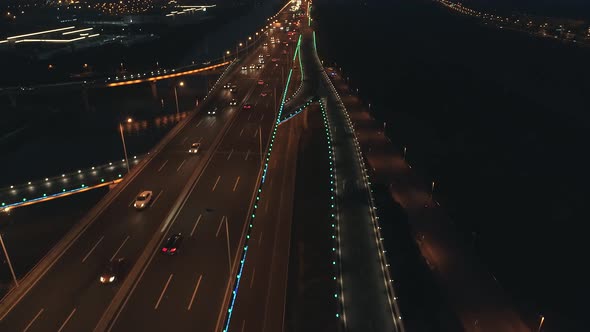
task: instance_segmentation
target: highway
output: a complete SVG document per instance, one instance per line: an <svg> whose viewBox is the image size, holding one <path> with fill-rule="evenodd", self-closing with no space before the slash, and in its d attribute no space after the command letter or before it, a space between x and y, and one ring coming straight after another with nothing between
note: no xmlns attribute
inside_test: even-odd
<svg viewBox="0 0 590 332"><path fill-rule="evenodd" d="M186 236L177 256L173 257L154 252L147 267L142 272L130 295L116 315L109 331L127 331L131 330L154 331L168 328L171 321L175 322L175 330L190 330L197 326L204 331L219 331L225 317L229 288L241 249L240 245L258 184L261 166L259 150L265 150L276 116L277 104L273 100L276 86L276 98L282 93L282 80L286 80L289 62L287 56L281 56L285 45L270 45L262 51L266 63L261 77L252 77L252 69L241 71L257 83L249 93L248 103L252 103L252 109L241 111L221 143L217 153L212 159L167 232L166 237L177 232ZM257 84L260 78L265 85ZM258 58L254 53L252 63ZM279 59L275 64L272 58Z"/></svg>
<svg viewBox="0 0 590 332"><path fill-rule="evenodd" d="M203 280L203 294L210 288L223 293L227 270L227 250L224 243L211 228L217 229L222 216L226 217L232 250L236 251L244 218L249 205L260 157L260 139L258 135L261 127L263 148L268 138L274 112L272 84L278 84L281 76L276 74L283 64L272 67L268 58L262 69L242 72L238 66L226 79L239 86L236 96L238 107L229 107L230 92L226 90L216 92L209 100L209 107L218 107L221 113L210 117L202 109L129 181L122 183L123 189L112 202L71 245L54 264L14 306L4 302L0 326L1 331L89 331L93 329L117 292L119 284L105 286L98 283L98 276L109 260L118 257L125 257L131 265L140 257L149 241L172 224L172 231L181 231L187 236L178 257L156 257L149 266L138 286L140 290L146 282L158 282L158 272L167 270L177 274L168 291L172 294L175 287L182 285L179 273L175 269L185 270L190 256L207 253L200 263L213 269ZM168 221L181 192L193 184L188 181L196 176L198 180L184 207L168 225L163 225L163 221ZM131 207L134 199L141 190L152 190L155 198L148 209L139 212ZM136 290L117 321L125 325L126 310L142 310L133 305L136 294L149 297L150 293ZM201 142L201 153L191 156L186 151L192 142ZM192 235L197 246L191 246L191 231L199 215L203 215L199 227ZM253 52L245 62L253 64L258 58L258 53ZM240 110L243 102L253 103L253 110ZM141 318L147 323L150 317L156 317L152 306L148 314ZM257 81L259 75L270 82L258 86ZM220 287L211 287L208 282L220 281ZM193 274L184 276L194 286ZM204 317L214 326L214 319L202 313ZM273 54L280 52L279 47L271 48ZM259 96L263 90L268 93L266 97ZM211 243L209 249L200 243ZM163 304L161 308L170 308Z"/></svg>

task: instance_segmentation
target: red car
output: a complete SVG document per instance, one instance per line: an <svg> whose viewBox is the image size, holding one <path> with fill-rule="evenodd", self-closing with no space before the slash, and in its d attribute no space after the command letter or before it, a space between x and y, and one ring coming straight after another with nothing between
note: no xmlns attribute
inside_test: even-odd
<svg viewBox="0 0 590 332"><path fill-rule="evenodd" d="M245 110L248 110L252 108L252 105L248 103L246 104L244 104L242 108Z"/></svg>
<svg viewBox="0 0 590 332"><path fill-rule="evenodd" d="M279 60L276 58L272 58L271 62L272 60L272 62L276 62Z"/></svg>
<svg viewBox="0 0 590 332"><path fill-rule="evenodd" d="M258 85L263 85L264 83L264 81L262 80L258 80L257 84L258 82Z"/></svg>

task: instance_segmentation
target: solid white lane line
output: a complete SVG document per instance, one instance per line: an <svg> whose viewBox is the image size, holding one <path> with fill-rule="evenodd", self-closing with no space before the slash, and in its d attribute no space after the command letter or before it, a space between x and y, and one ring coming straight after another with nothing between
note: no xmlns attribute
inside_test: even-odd
<svg viewBox="0 0 590 332"><path fill-rule="evenodd" d="M71 318L74 314L76 312L76 308L75 307L72 311L61 326L57 332L61 332Z"/></svg>
<svg viewBox="0 0 590 332"><path fill-rule="evenodd" d="M186 159L184 159L177 169L176 171L178 172L183 165L186 161Z"/></svg>
<svg viewBox="0 0 590 332"><path fill-rule="evenodd" d="M245 127L243 128L242 129L240 132L239 136L243 136L242 135L245 129Z"/></svg>
<svg viewBox="0 0 590 332"><path fill-rule="evenodd" d="M261 232L258 243L259 246L261 244L262 238L263 233Z"/></svg>
<svg viewBox="0 0 590 332"><path fill-rule="evenodd" d="M156 304L155 305L154 310L158 310L157 309L162 299L169 284L173 276L171 273L160 295Z"/></svg>
<svg viewBox="0 0 590 332"><path fill-rule="evenodd" d="M23 332L29 331L28 330L36 320L42 313L44 310L44 308L43 307L24 329Z"/></svg>
<svg viewBox="0 0 590 332"><path fill-rule="evenodd" d="M113 255L110 259L111 262L117 255L127 241L130 237L129 234L124 240L120 246Z"/></svg>
<svg viewBox="0 0 590 332"><path fill-rule="evenodd" d="M247 160L250 152L249 148L245 157L245 160Z"/></svg>
<svg viewBox="0 0 590 332"><path fill-rule="evenodd" d="M92 248L82 260L82 263L86 262L85 261L89 256L95 249L102 240L103 240L104 236L102 236Z"/></svg>
<svg viewBox="0 0 590 332"><path fill-rule="evenodd" d="M218 177L213 187L212 186L212 191L214 191L219 181L221 176L218 176Z"/></svg>
<svg viewBox="0 0 590 332"><path fill-rule="evenodd" d="M201 119L197 124L196 127L199 127L200 125L204 120L205 119Z"/></svg>
<svg viewBox="0 0 590 332"><path fill-rule="evenodd" d="M230 159L233 152L233 150L232 148L227 158L228 161Z"/></svg>
<svg viewBox="0 0 590 332"><path fill-rule="evenodd" d="M191 238L192 237L197 226L201 218L202 218L202 214L200 214L194 225L190 234Z"/></svg>
<svg viewBox="0 0 590 332"><path fill-rule="evenodd" d="M200 275L197 282L193 293L189 304L187 308L187 310L190 310L192 306L193 302L198 290L202 277L202 275Z"/></svg>
<svg viewBox="0 0 590 332"><path fill-rule="evenodd" d="M250 284L250 288L252 288L255 276L255 268L254 266L251 279Z"/></svg>
<svg viewBox="0 0 590 332"><path fill-rule="evenodd" d="M184 144L188 138L189 137L186 137L182 140L181 144Z"/></svg>
<svg viewBox="0 0 590 332"><path fill-rule="evenodd" d="M263 113L260 119L260 121L262 121L264 117L264 115Z"/></svg>
<svg viewBox="0 0 590 332"><path fill-rule="evenodd" d="M163 191L162 189L154 200L151 205L153 207L163 192Z"/></svg>
<svg viewBox="0 0 590 332"><path fill-rule="evenodd" d="M216 237L218 237L221 227L225 218L228 218L225 216L223 216L220 221L220 223L218 227L218 229L216 233Z"/></svg>
<svg viewBox="0 0 590 332"><path fill-rule="evenodd" d="M239 181L240 180L240 176L238 176L235 183L234 187L233 188L234 193L236 189Z"/></svg>
<svg viewBox="0 0 590 332"><path fill-rule="evenodd" d="M166 160L158 170L158 172L160 172L168 162L168 160Z"/></svg>

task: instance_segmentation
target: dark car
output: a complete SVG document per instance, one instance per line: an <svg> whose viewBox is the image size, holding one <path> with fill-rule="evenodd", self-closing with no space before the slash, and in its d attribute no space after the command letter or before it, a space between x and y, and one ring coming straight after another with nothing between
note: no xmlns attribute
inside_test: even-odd
<svg viewBox="0 0 590 332"><path fill-rule="evenodd" d="M232 85L230 88L230 92L235 93L236 93L238 89L237 85Z"/></svg>
<svg viewBox="0 0 590 332"><path fill-rule="evenodd" d="M174 255L177 251L180 244L182 240L182 236L180 232L169 237L166 241L161 251L166 254L170 255Z"/></svg>
<svg viewBox="0 0 590 332"><path fill-rule="evenodd" d="M252 105L248 103L244 104L242 108L245 110L248 110L252 108Z"/></svg>
<svg viewBox="0 0 590 332"><path fill-rule="evenodd" d="M102 284L109 284L114 282L121 278L125 262L125 258L118 258L108 262L105 268L101 274L99 279Z"/></svg>

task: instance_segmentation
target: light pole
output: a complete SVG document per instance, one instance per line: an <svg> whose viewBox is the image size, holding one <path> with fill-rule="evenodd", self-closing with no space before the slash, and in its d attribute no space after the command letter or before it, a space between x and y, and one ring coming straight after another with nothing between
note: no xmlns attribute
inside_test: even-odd
<svg viewBox="0 0 590 332"><path fill-rule="evenodd" d="M262 167L262 165L264 162L264 156L262 154L262 126L260 125L258 125L258 135L260 139L260 167Z"/></svg>
<svg viewBox="0 0 590 332"><path fill-rule="evenodd" d="M226 236L227 242L228 261L229 272L231 273L231 257L229 237L228 223L228 219L225 215Z"/></svg>
<svg viewBox="0 0 590 332"><path fill-rule="evenodd" d="M174 89L176 104L176 112L178 116L179 114L179 107L177 93L177 85L174 85ZM182 87L184 86L184 82L182 81L180 82L179 82L178 86Z"/></svg>
<svg viewBox="0 0 590 332"><path fill-rule="evenodd" d="M544 321L544 317L545 316L541 315L540 323L538 329L538 331L536 332L541 332L541 329L543 325Z"/></svg>
<svg viewBox="0 0 590 332"><path fill-rule="evenodd" d="M230 52L231 51L227 50L226 51L223 55L223 62L225 62L226 58L227 57L225 56L230 54Z"/></svg>
<svg viewBox="0 0 590 332"><path fill-rule="evenodd" d="M240 42L240 43L236 45L236 58L239 57L239 47L242 47L243 45L244 44Z"/></svg>
<svg viewBox="0 0 590 332"><path fill-rule="evenodd" d="M122 123L119 123L120 135L121 135L122 143L124 151L126 165L128 173L130 172L129 162L128 161L128 157L125 140L124 138L123 127ZM130 124L133 120L131 118L127 118L126 122Z"/></svg>
<svg viewBox="0 0 590 332"><path fill-rule="evenodd" d="M253 37L249 36L248 37L246 40L246 54L250 53L249 52L248 45L248 41L250 41L253 39L251 38Z"/></svg>
<svg viewBox="0 0 590 332"><path fill-rule="evenodd" d="M403 151L403 159L405 160L406 159L407 147L404 146Z"/></svg>
<svg viewBox="0 0 590 332"><path fill-rule="evenodd" d="M431 187L431 191L430 195L432 199L433 195L433 194L435 186L435 181L432 181Z"/></svg>
<svg viewBox="0 0 590 332"><path fill-rule="evenodd" d="M16 287L18 287L18 281L15 274L13 267L6 248L2 238L2 236L0 233L0 242L6 258L12 275L13 279L15 283Z"/></svg>

